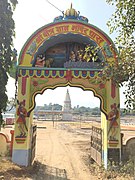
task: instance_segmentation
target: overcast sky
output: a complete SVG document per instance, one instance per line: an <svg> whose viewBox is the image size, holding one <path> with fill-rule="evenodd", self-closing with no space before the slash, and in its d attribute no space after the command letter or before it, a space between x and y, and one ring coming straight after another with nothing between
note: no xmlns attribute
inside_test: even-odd
<svg viewBox="0 0 135 180"><path fill-rule="evenodd" d="M115 34L111 35L109 34L109 30L106 23L109 19L114 11L114 7L108 5L105 0L71 0L73 1L67 0L51 0L49 1L57 7L56 9L46 1L48 0L18 0L18 4L14 13L16 37L14 41L15 48L16 48L19 54L22 47L29 37L38 29L46 24L51 23L56 16L62 15L61 11L64 11L71 7L70 6L72 1L73 8L74 8L78 11L80 11L80 15L85 16L89 19L89 23L96 26L102 30L108 35L109 35L112 40L114 40ZM93 92L88 91L84 91L79 88L69 87L60 87L53 90L46 90L43 95L36 95L36 105L42 105L52 103L58 103L62 105L65 98L67 88L68 88L71 98L72 103L72 107L77 106L75 105L90 107L100 107L100 101L98 98L94 97ZM14 97L14 93L15 89L14 84L14 80L10 78L7 88L9 97ZM121 107L125 106L124 105L124 97L121 89Z"/></svg>

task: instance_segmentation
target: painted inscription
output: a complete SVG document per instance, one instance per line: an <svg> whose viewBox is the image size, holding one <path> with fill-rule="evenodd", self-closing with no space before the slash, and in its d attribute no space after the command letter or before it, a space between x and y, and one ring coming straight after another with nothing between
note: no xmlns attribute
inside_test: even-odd
<svg viewBox="0 0 135 180"><path fill-rule="evenodd" d="M65 23L61 25L58 25L60 24L50 27L50 26L45 28L34 36L32 40L29 42L31 42L28 47L24 53L28 54L33 57L33 56L37 50L43 43L46 40L52 36L54 36L58 34L74 33L74 34L76 33L84 35L95 41L99 46L102 46L103 42L105 42L105 40L104 36L97 31L96 30L96 29L90 27L77 23ZM34 43L34 48L33 46Z"/></svg>

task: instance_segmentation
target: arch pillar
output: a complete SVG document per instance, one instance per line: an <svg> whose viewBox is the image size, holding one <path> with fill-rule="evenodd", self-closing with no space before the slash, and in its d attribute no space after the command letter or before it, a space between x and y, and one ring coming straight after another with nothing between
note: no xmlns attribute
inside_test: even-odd
<svg viewBox="0 0 135 180"><path fill-rule="evenodd" d="M108 104L107 105L107 112L106 116L102 111L101 114L101 120L102 138L102 158L105 169L107 169L109 161L115 161L120 162L121 158L121 143L120 124L120 106L119 93L119 89L111 80L106 82L106 98L104 103Z"/></svg>
<svg viewBox="0 0 135 180"><path fill-rule="evenodd" d="M16 114L15 129L13 145L12 160L15 163L23 166L27 166L30 165L31 152L31 139L32 121L32 112L30 115L27 113L29 108L30 98L31 98L30 93L30 83L31 77L27 76L22 76L18 77L18 101L16 109Z"/></svg>

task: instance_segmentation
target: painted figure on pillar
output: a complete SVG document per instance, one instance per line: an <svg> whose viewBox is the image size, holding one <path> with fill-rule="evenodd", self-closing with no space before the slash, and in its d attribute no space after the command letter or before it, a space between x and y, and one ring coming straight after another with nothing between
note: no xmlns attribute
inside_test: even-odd
<svg viewBox="0 0 135 180"><path fill-rule="evenodd" d="M25 101L23 101L19 103L19 108L18 106L17 113L18 117L17 122L18 128L20 132L19 136L16 137L26 137L26 131L28 131L26 124L26 122L27 112L25 106Z"/></svg>
<svg viewBox="0 0 135 180"><path fill-rule="evenodd" d="M115 103L111 105L111 110L109 114L108 115L108 119L110 122L110 124L108 132L109 137L109 141L117 141L117 137L116 139L118 130L118 124L117 120L119 117L119 111L117 105L116 107L116 103Z"/></svg>

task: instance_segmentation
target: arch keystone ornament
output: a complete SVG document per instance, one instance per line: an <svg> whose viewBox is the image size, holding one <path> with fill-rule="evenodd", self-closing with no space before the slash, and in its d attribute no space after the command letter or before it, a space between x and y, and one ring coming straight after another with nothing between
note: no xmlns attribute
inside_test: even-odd
<svg viewBox="0 0 135 180"><path fill-rule="evenodd" d="M18 81L18 103L16 107L16 112L15 133L13 147L12 161L20 165L27 166L31 164L31 157L32 147L31 143L32 135L32 118L35 105L35 97L37 94L41 94L47 89L54 89L58 87L63 87L68 86L81 88L85 91L92 91L96 97L100 99L101 118L102 140L102 149L101 154L103 163L106 169L107 168L108 160L113 158L120 162L121 154L120 120L119 89L111 79L107 80L102 76L102 72L106 65L111 64L112 66L117 63L117 52L111 39L101 30L95 26L88 23L88 19L77 12L72 7L66 11L65 15L56 17L53 22L40 28L29 37L22 49L18 61L18 71L17 75ZM118 156L116 157L112 156L112 153Z"/></svg>

